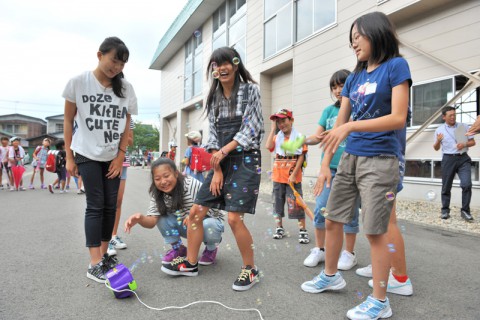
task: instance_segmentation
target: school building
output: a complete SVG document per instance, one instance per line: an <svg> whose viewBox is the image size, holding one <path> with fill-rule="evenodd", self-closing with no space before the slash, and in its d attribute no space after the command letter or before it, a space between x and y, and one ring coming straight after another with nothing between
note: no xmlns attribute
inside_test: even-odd
<svg viewBox="0 0 480 320"><path fill-rule="evenodd" d="M169 141L178 144L179 163L187 147L184 135L192 129L203 132L205 142L208 136L208 125L204 113L204 101L210 85L205 74L211 51L222 46L232 46L238 51L247 68L260 85L266 134L270 129L269 115L281 108L287 107L293 110L297 130L307 135L315 132L323 109L333 103L329 87L330 75L342 68L353 70L357 60L349 45L349 32L351 24L357 17L372 11L383 11L395 23L401 43L401 52L410 64L413 82L410 94L412 117L408 130L407 142L405 188L398 198L440 201L441 187L441 152L433 150L434 132L441 122L440 109L448 103L457 106L457 121L471 124L480 112L479 97L480 75L480 1L475 0L218 0L190 0L161 39L151 62L151 69L161 70L161 133L160 150L167 150ZM477 145L469 150L473 163L472 170L473 189L472 206L480 207L480 136L476 136ZM308 165L304 173L305 191L310 181L316 180L322 150L314 146L309 148ZM262 172L271 171L273 156L263 147ZM461 204L461 190L457 179L452 192L452 204Z"/></svg>

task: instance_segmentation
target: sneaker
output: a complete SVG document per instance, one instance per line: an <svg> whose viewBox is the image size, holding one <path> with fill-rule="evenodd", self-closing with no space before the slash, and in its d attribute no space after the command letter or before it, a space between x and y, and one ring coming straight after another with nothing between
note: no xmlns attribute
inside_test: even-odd
<svg viewBox="0 0 480 320"><path fill-rule="evenodd" d="M360 276L367 277L372 277L372 266L370 263L369 265L363 268L359 268L356 270L356 274Z"/></svg>
<svg viewBox="0 0 480 320"><path fill-rule="evenodd" d="M99 262L99 263L93 266L93 268L90 264L87 273L87 278L91 279L99 283L105 283L106 279L105 276L104 267L102 262Z"/></svg>
<svg viewBox="0 0 480 320"><path fill-rule="evenodd" d="M79 195L83 193L81 189L80 188L77 192L78 195L79 193Z"/></svg>
<svg viewBox="0 0 480 320"><path fill-rule="evenodd" d="M173 249L168 250L166 254L164 256L162 260L162 264L168 264L172 262L175 258L181 257L185 257L187 253L187 249L185 246L181 245L177 249L171 248Z"/></svg>
<svg viewBox="0 0 480 320"><path fill-rule="evenodd" d="M105 275L107 272L113 268L118 265L118 259L114 256L108 255L108 253L106 253L102 258L102 263L104 270Z"/></svg>
<svg viewBox="0 0 480 320"><path fill-rule="evenodd" d="M325 252L321 250L317 247L315 247L310 250L310 253L308 257L303 261L304 266L311 267L316 267L320 262L325 261Z"/></svg>
<svg viewBox="0 0 480 320"><path fill-rule="evenodd" d="M22 187L18 187L20 188L17 190L22 191L26 191L26 188Z"/></svg>
<svg viewBox="0 0 480 320"><path fill-rule="evenodd" d="M381 319L388 318L392 316L392 310L391 310L388 298L387 297L385 302L382 302L376 299L371 296L367 296L369 297L362 303L354 308L350 309L347 313L347 317L350 319L360 320L367 319Z"/></svg>
<svg viewBox="0 0 480 320"><path fill-rule="evenodd" d="M343 271L349 270L356 265L357 265L357 261L356 257L354 253L353 254L345 250L344 249L339 259L337 267L340 270L345 270Z"/></svg>
<svg viewBox="0 0 480 320"><path fill-rule="evenodd" d="M170 275L196 276L198 275L198 263L194 264L195 265L190 264L186 258L182 257L177 257L170 263L162 265L161 270L166 273Z"/></svg>
<svg viewBox="0 0 480 320"><path fill-rule="evenodd" d="M16 189L14 187L10 187L10 191L15 191Z"/></svg>
<svg viewBox="0 0 480 320"><path fill-rule="evenodd" d="M330 277L325 274L323 269L322 272L312 280L304 282L301 286L301 289L306 292L313 293L319 293L328 290L338 290L343 289L346 285L346 283L342 276L340 272L337 272L334 276Z"/></svg>
<svg viewBox="0 0 480 320"><path fill-rule="evenodd" d="M43 183L41 186L41 189L47 189L47 188Z"/></svg>
<svg viewBox="0 0 480 320"><path fill-rule="evenodd" d="M109 256L113 256L117 254L117 252L114 245L110 243L112 242L110 241L108 245L107 253Z"/></svg>
<svg viewBox="0 0 480 320"><path fill-rule="evenodd" d="M399 295L408 296L412 295L413 293L413 287L411 282L409 278L408 278L406 282L403 283L396 280L392 273L390 271L387 288L387 292ZM371 278L368 282L368 285L373 288L373 281Z"/></svg>
<svg viewBox="0 0 480 320"><path fill-rule="evenodd" d="M232 286L232 289L238 291L245 291L249 289L259 281L258 272L257 267L253 268L250 266L246 266L248 267L242 267L242 270L240 274L237 279Z"/></svg>
<svg viewBox="0 0 480 320"><path fill-rule="evenodd" d="M111 239L110 243L112 243L115 247L115 249L123 249L127 248L127 244L123 242L119 236L117 235L116 235Z"/></svg>
<svg viewBox="0 0 480 320"><path fill-rule="evenodd" d="M60 187L61 186L57 185L53 188L56 189L60 189Z"/></svg>
<svg viewBox="0 0 480 320"><path fill-rule="evenodd" d="M28 188L31 190L35 189L35 188L31 183Z"/></svg>
<svg viewBox="0 0 480 320"><path fill-rule="evenodd" d="M285 229L284 231L283 227L277 227L274 234L273 235L273 239L282 239L285 233Z"/></svg>
<svg viewBox="0 0 480 320"><path fill-rule="evenodd" d="M48 186L48 190L51 191L49 192L53 194L54 192L53 186L50 184ZM43 190L43 187L42 188Z"/></svg>
<svg viewBox="0 0 480 320"><path fill-rule="evenodd" d="M205 247L205 248L200 259L198 263L201 265L210 265L215 263L216 253L217 255L218 248L215 248L215 249L211 251L209 250Z"/></svg>
<svg viewBox="0 0 480 320"><path fill-rule="evenodd" d="M299 243L304 244L308 244L310 242L307 230L303 229L302 228L299 232L299 240L298 238Z"/></svg>

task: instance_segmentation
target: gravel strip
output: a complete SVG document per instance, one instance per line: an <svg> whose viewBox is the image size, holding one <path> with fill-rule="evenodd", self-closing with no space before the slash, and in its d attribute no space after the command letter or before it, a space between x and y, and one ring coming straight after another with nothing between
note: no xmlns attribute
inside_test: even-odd
<svg viewBox="0 0 480 320"><path fill-rule="evenodd" d="M451 218L447 220L440 219L441 209L441 204L439 199L429 202L428 201L400 200L397 201L397 218L400 220L405 220L416 224L439 228L450 231L473 235L480 235L480 208L471 208L471 213L474 219L472 222L467 222L462 219L460 215L460 207L452 206L450 212ZM303 198L308 203L310 208L313 210L315 206L315 200L313 194L313 187L305 183L302 187L304 195ZM260 189L260 193L268 197L272 195L272 183L267 175L262 175Z"/></svg>

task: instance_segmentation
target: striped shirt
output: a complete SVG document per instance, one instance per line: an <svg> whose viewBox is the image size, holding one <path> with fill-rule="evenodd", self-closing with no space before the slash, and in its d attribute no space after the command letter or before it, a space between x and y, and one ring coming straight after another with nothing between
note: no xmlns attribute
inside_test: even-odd
<svg viewBox="0 0 480 320"><path fill-rule="evenodd" d="M255 84L249 84L248 101L244 114L242 111L242 100L245 83L241 83L237 95L237 104L235 114L237 116L243 116L243 120L239 132L234 136L234 140L238 142L242 146L244 150L248 151L254 149L260 150L260 145L264 135L264 123L262 113L262 108L260 98L259 86ZM221 146L219 145L216 125L215 112L216 107L212 107L208 116L209 122L209 139L206 148L208 150L212 149L219 150ZM229 111L229 101L223 98L219 106L218 121L221 121L226 118L230 118Z"/></svg>
<svg viewBox="0 0 480 320"><path fill-rule="evenodd" d="M172 197L167 194L163 194L163 198L167 209L167 214L173 214L179 216L183 219L189 214L190 210L194 203L197 194L202 184L201 182L189 176L184 176L184 194L183 198L184 204L184 208L180 210L176 211L172 208ZM158 211L155 199L152 197L150 200L150 205L146 216L160 216L160 213ZM215 208L210 208L206 215L211 217L223 219L224 212Z"/></svg>

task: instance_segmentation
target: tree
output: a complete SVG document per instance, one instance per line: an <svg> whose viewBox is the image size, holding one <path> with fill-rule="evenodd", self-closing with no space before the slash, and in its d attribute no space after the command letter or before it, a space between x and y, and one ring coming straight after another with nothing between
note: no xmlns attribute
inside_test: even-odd
<svg viewBox="0 0 480 320"><path fill-rule="evenodd" d="M133 128L134 136L134 140L133 145L130 150L142 149L142 151L149 150L157 150L159 145L159 137L160 135L158 129L152 125L146 124L142 124L141 121L136 121L134 130Z"/></svg>

